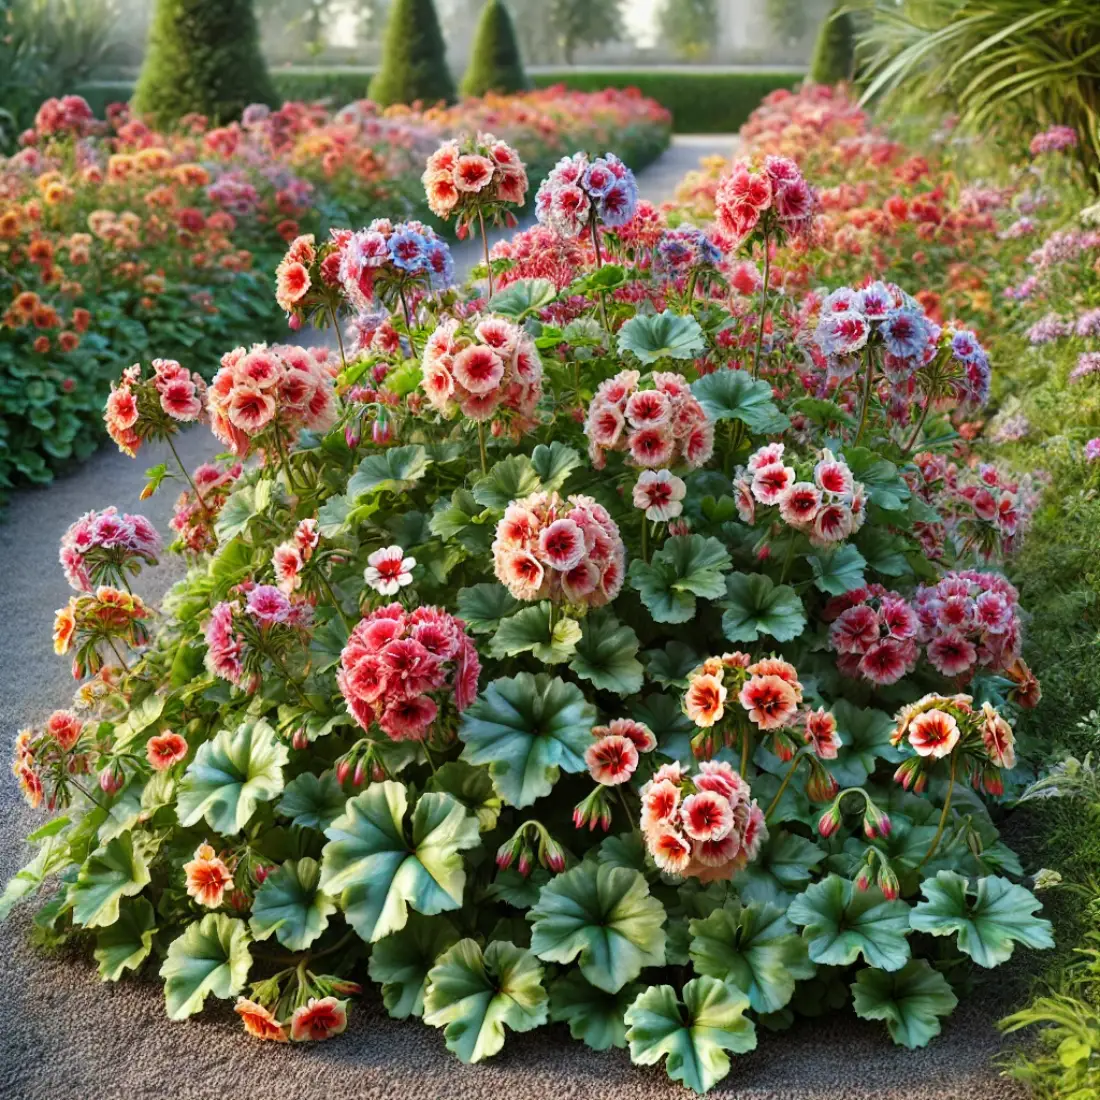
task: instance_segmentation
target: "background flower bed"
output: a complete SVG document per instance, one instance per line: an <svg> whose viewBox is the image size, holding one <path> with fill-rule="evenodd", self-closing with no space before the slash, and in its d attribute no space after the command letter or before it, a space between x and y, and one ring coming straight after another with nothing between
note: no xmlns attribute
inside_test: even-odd
<svg viewBox="0 0 1100 1100"><path fill-rule="evenodd" d="M383 208L430 218L419 183L422 158L441 135L475 126L494 129L517 145L541 175L574 143L615 149L638 168L659 154L668 142L668 115L653 102L627 93L568 93L558 89L515 97L490 97L424 113L401 108L380 115L369 103L354 104L338 113L293 102L271 117L255 111L245 127L207 128L199 120L163 135L116 111L105 133L77 102L45 108L32 143L4 165L3 250L4 323L0 326L0 389L5 411L0 423L0 495L14 484L48 482L58 468L91 452L102 436L98 410L117 365L147 356L155 349L169 357L194 358L196 350L257 337L276 338L286 327L270 295L269 273L288 238L303 230L324 236L332 225L365 224ZM215 363L202 360L195 368L210 374Z"/></svg>

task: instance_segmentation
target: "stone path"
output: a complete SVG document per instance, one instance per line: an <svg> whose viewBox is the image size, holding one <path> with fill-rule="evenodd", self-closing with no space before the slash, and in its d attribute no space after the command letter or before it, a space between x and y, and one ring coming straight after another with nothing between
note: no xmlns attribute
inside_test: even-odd
<svg viewBox="0 0 1100 1100"><path fill-rule="evenodd" d="M376 1100L670 1100L689 1096L659 1069L634 1067L624 1050L598 1054L570 1039L563 1025L509 1038L500 1057L479 1066L463 1067L445 1049L441 1031L388 1019L373 988L354 1008L348 1034L331 1043L293 1047L259 1044L244 1035L227 1002L217 1002L200 1018L173 1024L164 1016L161 983L153 977L101 985L88 955L74 950L48 956L29 946L29 907L19 909L0 930L0 998L4 1037L0 1047L0 1096L7 1100L327 1100L368 1097ZM768 1100L1005 1100L1024 1095L1000 1078L989 1062L1000 1046L992 1024L1002 1012L995 978L945 1024L945 1033L925 1051L908 1053L890 1044L882 1026L858 1021L847 1011L825 1020L802 1021L786 1034L761 1033L758 1051L734 1059L733 1071L711 1095ZM66 662L51 652L52 612L69 598L56 556L60 535L81 512L111 504L148 515L165 534L175 493L165 491L141 505L142 471L168 456L148 447L136 462L106 447L78 470L47 489L17 493L0 531L0 559L4 589L0 626L0 752L6 760L17 729L68 703L73 689ZM643 196L658 202L669 195L677 180L705 154L729 152L733 139L723 135L678 136L671 149L639 177ZM21 838L44 820L25 806L5 765L0 775L0 880L5 882L30 856ZM167 563L142 575L136 590L154 600L179 576L179 564ZM200 428L182 435L180 449L189 467L218 450L208 432ZM478 256L476 247L466 246L460 264Z"/></svg>

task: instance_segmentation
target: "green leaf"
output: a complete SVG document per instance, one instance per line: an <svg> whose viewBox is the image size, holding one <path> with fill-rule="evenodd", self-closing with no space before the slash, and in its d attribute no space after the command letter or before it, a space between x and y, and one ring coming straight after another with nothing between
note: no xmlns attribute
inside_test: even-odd
<svg viewBox="0 0 1100 1100"><path fill-rule="evenodd" d="M722 622L725 635L732 642L756 642L764 633L782 642L793 640L801 634L807 624L801 601L794 589L786 585L777 586L764 574L734 573L725 578L727 599L723 605L726 609Z"/></svg>
<svg viewBox="0 0 1100 1100"><path fill-rule="evenodd" d="M466 745L461 758L473 765L487 764L497 791L508 804L521 808L550 793L561 769L573 774L585 771L584 754L591 741L591 730L597 714L578 687L546 674L521 673L514 677L493 680L462 716L459 733Z"/></svg>
<svg viewBox="0 0 1100 1100"><path fill-rule="evenodd" d="M1023 887L997 876L979 878L972 892L965 877L949 870L944 870L922 883L922 891L926 900L919 902L909 915L912 929L936 936L958 934L957 946L980 966L990 968L1009 960L1017 942L1036 949L1054 947L1051 923L1034 915L1041 907L1039 900Z"/></svg>
<svg viewBox="0 0 1100 1100"><path fill-rule="evenodd" d="M0 922L5 921L18 902L36 892L48 877L72 863L69 846L65 839L51 837L48 842L42 846L31 861L17 872L6 884L0 898Z"/></svg>
<svg viewBox="0 0 1100 1100"><path fill-rule="evenodd" d="M235 538L243 534L257 511L255 503L255 488L251 485L243 485L233 491L225 501L219 512L214 526L219 546L224 547Z"/></svg>
<svg viewBox="0 0 1100 1100"><path fill-rule="evenodd" d="M460 589L456 596L457 613L466 623L469 629L475 633L488 633L496 631L502 621L519 610L523 605L511 595L505 587L498 582L487 582Z"/></svg>
<svg viewBox="0 0 1100 1100"><path fill-rule="evenodd" d="M834 874L808 888L790 904L786 915L793 923L804 926L803 936L807 939L810 959L822 965L850 965L861 955L869 965L888 971L900 970L909 958L909 946L905 938L909 930L909 906L902 900L887 901L876 886L866 891L857 890L853 883Z"/></svg>
<svg viewBox="0 0 1100 1100"><path fill-rule="evenodd" d="M225 836L234 836L246 826L259 803L273 800L284 788L282 768L288 761L288 750L265 720L244 721L235 731L221 730L213 740L201 745L180 784L176 810L182 825L188 828L204 818L212 829Z"/></svg>
<svg viewBox="0 0 1100 1100"><path fill-rule="evenodd" d="M427 917L413 912L404 928L378 941L372 949L369 965L369 973L372 980L381 985L384 1004L391 1017L399 1019L423 1015L428 974L441 955L458 941L459 937L450 921L443 916Z"/></svg>
<svg viewBox="0 0 1100 1100"><path fill-rule="evenodd" d="M814 575L814 584L821 591L834 596L840 596L865 584L864 569L868 562L853 545L844 545L831 552L811 555L807 558Z"/></svg>
<svg viewBox="0 0 1100 1100"><path fill-rule="evenodd" d="M493 528L487 522L490 516L475 500L472 493L462 487L455 490L449 501L443 496L436 501L429 522L430 532L445 541L455 540L468 549L478 551L488 550L492 537Z"/></svg>
<svg viewBox="0 0 1100 1100"><path fill-rule="evenodd" d="M273 932L279 941L291 951L303 951L323 933L329 924L329 916L336 911L336 903L318 888L321 868L315 859L303 858L297 861L289 860L268 875L258 890L253 901L250 929L256 940L266 940Z"/></svg>
<svg viewBox="0 0 1100 1100"><path fill-rule="evenodd" d="M734 885L742 898L751 901L775 901L786 898L789 892L798 892L805 888L812 879L814 871L825 857L824 851L811 840L781 829L770 835L763 845L756 860L734 878Z"/></svg>
<svg viewBox="0 0 1100 1100"><path fill-rule="evenodd" d="M541 891L538 904L527 914L533 924L531 950L546 962L568 963L579 957L580 971L591 984L613 994L638 975L644 967L663 965L665 956L664 907L650 893L645 878L635 871L603 864L584 863L552 879Z"/></svg>
<svg viewBox="0 0 1100 1100"><path fill-rule="evenodd" d="M454 797L472 814L477 818L480 831L486 832L495 826L500 814L502 803L495 791L491 777L484 769L476 768L460 759L442 764L428 781L428 790L446 792Z"/></svg>
<svg viewBox="0 0 1100 1100"><path fill-rule="evenodd" d="M756 902L744 907L735 901L701 919L692 919L689 924L691 939L689 954L696 973L716 978L737 988L748 997L751 1007L758 1013L776 1012L787 1005L794 993L796 980L811 978L817 969L808 959L806 945L781 908L770 903Z"/></svg>
<svg viewBox="0 0 1100 1100"><path fill-rule="evenodd" d="M865 969L860 971L851 986L855 1011L862 1019L886 1021L888 1030L895 1043L913 1049L925 1046L941 1029L939 1017L949 1015L958 1003L957 997L942 974L932 968L927 960L911 960L899 971L888 973L880 969Z"/></svg>
<svg viewBox="0 0 1100 1100"><path fill-rule="evenodd" d="M643 364L652 364L664 358L681 359L693 359L705 349L705 342L702 330L694 318L665 311L659 314L651 315L638 314L624 323L618 333L617 348L621 355L631 351Z"/></svg>
<svg viewBox="0 0 1100 1100"><path fill-rule="evenodd" d="M698 977L684 985L682 1003L672 986L664 985L651 987L637 998L626 1012L627 1035L634 1064L653 1065L667 1055L666 1068L669 1077L702 1095L729 1073L730 1061L727 1052L746 1053L756 1047L755 1025L744 1015L750 1004L744 995L714 978Z"/></svg>
<svg viewBox="0 0 1100 1100"><path fill-rule="evenodd" d="M278 811L281 816L290 818L294 826L302 828L312 828L322 832L344 812L347 796L334 774L330 769L318 777L309 772L304 772L288 784L278 804Z"/></svg>
<svg viewBox="0 0 1100 1100"><path fill-rule="evenodd" d="M550 873L543 868L536 865L526 878L513 868L498 870L493 882L488 886L486 892L488 896L519 909L529 909L537 903L542 887L550 880Z"/></svg>
<svg viewBox="0 0 1100 1100"><path fill-rule="evenodd" d="M892 577L906 576L914 572L906 556L907 542L902 536L894 534L883 528L867 526L856 535L857 544L866 561L868 567L885 576ZM939 522L939 516L932 522Z"/></svg>
<svg viewBox="0 0 1100 1100"><path fill-rule="evenodd" d="M478 481L473 490L474 500L483 507L503 511L512 502L539 490L541 482L531 460L526 455L514 454L497 463Z"/></svg>
<svg viewBox="0 0 1100 1100"><path fill-rule="evenodd" d="M716 421L736 419L745 424L753 434L770 435L784 431L791 424L788 418L774 404L772 387L767 381L754 380L748 371L740 369L720 369L702 377L692 384L692 391L709 417Z"/></svg>
<svg viewBox="0 0 1100 1100"><path fill-rule="evenodd" d="M693 534L667 538L661 550L655 552L649 564L637 559L630 563L628 575L632 587L636 590L655 621L663 623L680 623L689 621L696 614L696 597L716 599L725 593L723 573L731 564L727 550L717 539Z"/></svg>
<svg viewBox="0 0 1100 1100"><path fill-rule="evenodd" d="M829 770L843 786L860 786L873 773L879 759L897 763L901 754L889 742L895 728L894 718L884 712L873 708L862 709L843 699L838 699L831 707L842 744L836 760L828 763Z"/></svg>
<svg viewBox="0 0 1100 1100"><path fill-rule="evenodd" d="M843 455L856 481L865 484L871 503L889 511L901 511L906 509L911 496L909 486L901 476L895 464L864 447L844 448Z"/></svg>
<svg viewBox="0 0 1100 1100"><path fill-rule="evenodd" d="M99 974L103 981L118 981L125 970L138 968L151 951L156 919L152 905L143 897L127 898L120 906L118 921L100 930L97 936L94 956L99 964Z"/></svg>
<svg viewBox="0 0 1100 1100"><path fill-rule="evenodd" d="M599 611L584 618L581 640L576 643L576 653L568 665L576 674L590 681L597 688L611 691L621 696L631 696L641 689L643 681L643 668L636 655L641 644L631 628L620 623L610 611Z"/></svg>
<svg viewBox="0 0 1100 1100"><path fill-rule="evenodd" d="M602 1051L612 1047L621 1048L626 1046L626 1028L624 1017L626 1011L642 990L638 983L630 983L615 993L609 993L592 985L577 971L572 970L551 984L549 992L551 1021L568 1023L572 1038L582 1041L593 1050Z"/></svg>
<svg viewBox="0 0 1100 1100"><path fill-rule="evenodd" d="M529 651L537 660L549 665L565 662L572 655L581 636L581 627L574 619L564 616L557 621L551 635L549 605L537 604L526 607L500 623L490 645L490 655L501 658Z"/></svg>
<svg viewBox="0 0 1100 1100"><path fill-rule="evenodd" d="M73 906L73 918L76 923L88 928L104 927L114 924L119 918L119 907L121 898L136 896L152 880L144 851L135 847L133 834L128 832L110 840L107 844L91 853L81 869L68 897Z"/></svg>
<svg viewBox="0 0 1100 1100"><path fill-rule="evenodd" d="M435 792L423 794L416 803L411 822L411 842L405 837L405 816L408 805L408 791L401 783L386 781L372 785L347 803L346 812L324 831L329 840L322 853L321 890L338 899L347 919L361 938L371 943L406 926L409 907L428 916L461 907L466 878L461 852L480 844L477 822L450 794Z"/></svg>
<svg viewBox="0 0 1100 1100"><path fill-rule="evenodd" d="M857 424L856 419L833 401L805 396L790 403L790 407L823 428L828 428L834 424L856 430Z"/></svg>
<svg viewBox="0 0 1100 1100"><path fill-rule="evenodd" d="M173 1020L181 1020L200 1011L208 993L223 999L238 995L244 987L251 964L248 929L243 921L219 913L208 915L188 926L184 933L171 943L160 972L165 981L165 994L168 1017Z"/></svg>
<svg viewBox="0 0 1100 1100"><path fill-rule="evenodd" d="M507 941L497 941L489 944L484 953L473 939L463 939L446 951L429 973L424 1005L424 1020L430 1025L444 1028L445 1045L464 1062L473 1063L496 1054L503 1046L506 1027L517 1032L529 1031L546 1022L548 1013L548 997L542 985L543 969L532 954Z"/></svg>
<svg viewBox="0 0 1100 1100"><path fill-rule="evenodd" d="M558 296L555 284L549 280L538 278L519 280L493 295L488 305L493 312L517 319L521 318L530 313L539 311L552 302Z"/></svg>
<svg viewBox="0 0 1100 1100"><path fill-rule="evenodd" d="M346 491L347 498L353 501L367 494L388 491L396 495L406 493L424 476L431 462L424 447L417 444L388 448L381 453L369 455L363 459L348 481Z"/></svg>
<svg viewBox="0 0 1100 1100"><path fill-rule="evenodd" d="M667 643L663 649L647 649L644 654L646 658L646 671L650 679L659 683L680 688L687 688L689 674L702 663L702 657L693 649L684 643L675 640Z"/></svg>
<svg viewBox="0 0 1100 1100"><path fill-rule="evenodd" d="M538 476L542 491L560 490L568 479L571 471L582 464L582 457L575 449L557 441L553 441L549 444L539 444L532 450L531 463Z"/></svg>

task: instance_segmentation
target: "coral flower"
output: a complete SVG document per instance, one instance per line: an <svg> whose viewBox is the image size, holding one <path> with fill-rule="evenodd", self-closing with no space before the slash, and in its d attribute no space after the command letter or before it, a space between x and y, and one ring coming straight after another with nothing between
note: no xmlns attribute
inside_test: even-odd
<svg viewBox="0 0 1100 1100"><path fill-rule="evenodd" d="M370 553L364 574L364 578L368 586L383 595L394 595L402 588L412 583L412 570L416 564L416 559L411 556L405 556L403 549L396 544Z"/></svg>
<svg viewBox="0 0 1100 1100"><path fill-rule="evenodd" d="M927 647L928 661L942 674L949 677L955 677L968 671L974 664L977 658L977 651L971 642L959 632L953 630L934 639Z"/></svg>
<svg viewBox="0 0 1100 1100"><path fill-rule="evenodd" d="M705 728L711 727L723 717L727 690L721 680L716 675L704 674L693 678L684 699L684 712L698 726Z"/></svg>
<svg viewBox="0 0 1100 1100"><path fill-rule="evenodd" d="M639 752L649 752L656 748L657 740L651 729L645 724L632 719L620 718L611 721L606 731L612 735L626 737L634 743Z"/></svg>
<svg viewBox="0 0 1100 1100"><path fill-rule="evenodd" d="M459 157L455 166L454 175L455 184L458 190L468 192L478 192L488 185L492 178L495 166L489 158L474 154L467 154Z"/></svg>
<svg viewBox="0 0 1100 1100"><path fill-rule="evenodd" d="M294 1012L290 1022L291 1038L296 1041L323 1041L340 1034L346 1029L347 1021L346 1002L330 996L322 999L310 998L307 1004L298 1007Z"/></svg>
<svg viewBox="0 0 1100 1100"><path fill-rule="evenodd" d="M285 1028L279 1023L269 1009L243 997L238 997L234 1010L241 1018L246 1031L251 1035L261 1040L287 1042L288 1038Z"/></svg>
<svg viewBox="0 0 1100 1100"><path fill-rule="evenodd" d="M837 723L835 717L822 708L807 713L806 718L805 736L807 744L812 745L814 754L820 759L836 759L842 742L837 732Z"/></svg>
<svg viewBox="0 0 1100 1100"><path fill-rule="evenodd" d="M781 498L779 503L780 517L787 523L793 526L807 526L812 524L822 504L822 493L813 483L801 482L793 485Z"/></svg>
<svg viewBox="0 0 1100 1100"><path fill-rule="evenodd" d="M487 346L473 345L464 349L455 356L452 371L454 378L473 395L486 395L497 387L504 375L504 363L498 354Z"/></svg>
<svg viewBox="0 0 1100 1100"><path fill-rule="evenodd" d="M793 686L778 675L754 676L748 680L741 690L739 697L741 704L749 713L749 718L763 730L778 729L788 725L797 712L798 696Z"/></svg>
<svg viewBox="0 0 1100 1100"><path fill-rule="evenodd" d="M54 651L58 656L67 654L71 646L76 624L72 600L68 605L56 611L53 632L53 639Z"/></svg>
<svg viewBox="0 0 1100 1100"><path fill-rule="evenodd" d="M542 593L545 577L544 567L535 556L527 551L505 551L501 556L498 573L515 598L523 600L534 600L539 598Z"/></svg>
<svg viewBox="0 0 1100 1100"><path fill-rule="evenodd" d="M233 877L225 863L217 857L213 848L208 843L199 845L192 860L184 865L187 894L205 907L216 908L222 904L224 892L233 885Z"/></svg>
<svg viewBox="0 0 1100 1100"><path fill-rule="evenodd" d="M1010 769L1015 766L1016 761L1013 730L988 702L983 704L982 711L984 720L981 730L981 736L990 760L996 767Z"/></svg>
<svg viewBox="0 0 1100 1100"><path fill-rule="evenodd" d="M908 738L911 745L920 756L929 756L937 759L948 755L956 745L960 737L960 731L956 719L951 715L943 711L934 709L916 715L908 725Z"/></svg>
<svg viewBox="0 0 1100 1100"><path fill-rule="evenodd" d="M146 757L155 771L164 771L185 758L188 752L188 744L184 737L177 733L169 731L149 738L146 747Z"/></svg>
<svg viewBox="0 0 1100 1100"><path fill-rule="evenodd" d="M585 761L592 779L605 786L616 786L628 781L636 770L639 760L638 750L634 742L627 737L616 735L607 735L588 748L585 754Z"/></svg>
<svg viewBox="0 0 1100 1100"><path fill-rule="evenodd" d="M699 773L695 780L695 785L699 791L710 791L721 795L732 804L745 800L749 794L749 786L728 762L712 760L701 762L698 767Z"/></svg>
<svg viewBox="0 0 1100 1100"><path fill-rule="evenodd" d="M387 703L379 720L380 727L392 740L423 740L438 712L437 704L427 695L418 695L405 699L394 699Z"/></svg>
<svg viewBox="0 0 1100 1100"><path fill-rule="evenodd" d="M665 779L657 782L651 782L643 792L641 826L644 832L660 831L672 818L680 802L680 788L670 780Z"/></svg>
<svg viewBox="0 0 1100 1100"><path fill-rule="evenodd" d="M69 711L60 710L52 713L47 722L47 730L63 751L70 751L79 739L83 728L83 723L76 715Z"/></svg>
<svg viewBox="0 0 1100 1100"><path fill-rule="evenodd" d="M702 791L688 796L684 801L681 812L684 828L690 837L699 841L717 841L727 836L733 828L734 821L732 807L726 798L712 791Z"/></svg>
<svg viewBox="0 0 1100 1100"><path fill-rule="evenodd" d="M655 863L663 871L670 874L681 874L691 862L692 845L687 839L675 832L669 830L658 834L653 838L650 848Z"/></svg>

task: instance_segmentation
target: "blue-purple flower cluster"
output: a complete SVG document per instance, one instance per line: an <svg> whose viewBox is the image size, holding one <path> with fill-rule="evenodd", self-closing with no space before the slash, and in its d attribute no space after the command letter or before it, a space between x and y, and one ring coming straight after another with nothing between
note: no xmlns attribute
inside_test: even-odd
<svg viewBox="0 0 1100 1100"><path fill-rule="evenodd" d="M721 249L701 230L691 225L681 228L666 230L662 235L656 247L657 262L660 269L674 275L705 267L715 267L721 262L723 255Z"/></svg>
<svg viewBox="0 0 1100 1100"><path fill-rule="evenodd" d="M416 220L395 224L386 219L376 219L367 228L351 234L341 242L339 273L341 283L350 301L361 310L366 310L388 283L404 284L410 281L426 281L432 291L441 292L454 284L455 266L449 247L432 228Z"/></svg>

